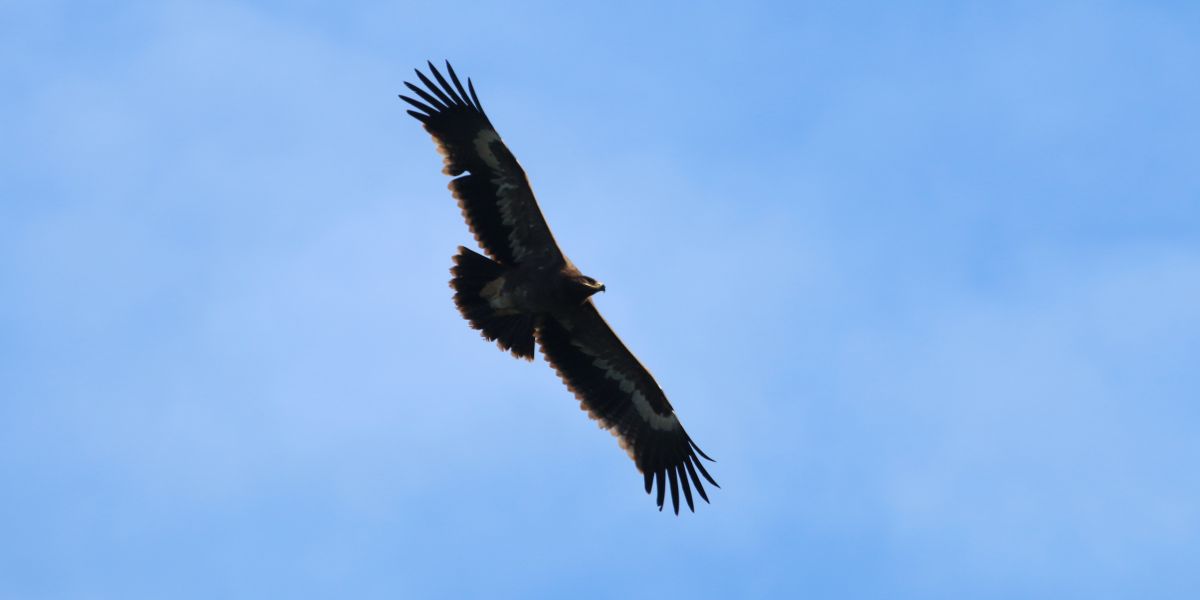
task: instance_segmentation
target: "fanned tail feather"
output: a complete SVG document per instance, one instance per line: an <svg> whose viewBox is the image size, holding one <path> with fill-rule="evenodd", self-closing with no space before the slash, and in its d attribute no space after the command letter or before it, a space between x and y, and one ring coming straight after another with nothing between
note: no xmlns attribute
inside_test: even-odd
<svg viewBox="0 0 1200 600"><path fill-rule="evenodd" d="M532 360L534 355L534 338L535 316L527 314L501 314L491 305L489 293L495 294L504 282L497 282L505 275L505 268L497 262L464 247L460 246L453 260L451 287L455 290L454 301L460 312L473 328L481 331L483 337L496 342L501 349L511 352L516 357ZM494 289L488 290L490 283Z"/></svg>

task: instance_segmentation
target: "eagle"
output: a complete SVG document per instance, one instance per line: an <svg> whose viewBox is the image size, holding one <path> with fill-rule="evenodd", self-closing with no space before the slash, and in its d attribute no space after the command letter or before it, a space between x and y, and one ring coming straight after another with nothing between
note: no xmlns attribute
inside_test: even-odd
<svg viewBox="0 0 1200 600"><path fill-rule="evenodd" d="M674 513L679 514L680 487L688 508L694 512L692 487L705 502L709 501L701 479L719 488L699 457L712 461L687 434L659 384L603 319L590 297L607 289L603 283L581 273L556 243L523 170L492 125L469 78L465 87L447 60L447 78L429 61L429 71L436 83L418 68L414 73L424 87L405 81L405 86L417 97L399 96L416 110L407 110L432 137L444 160L443 174L453 177L448 186L484 255L459 245L451 270L454 303L470 326L517 358L533 361L535 344L590 417L615 435L642 474L647 495L657 488L656 503L661 512L668 484Z"/></svg>

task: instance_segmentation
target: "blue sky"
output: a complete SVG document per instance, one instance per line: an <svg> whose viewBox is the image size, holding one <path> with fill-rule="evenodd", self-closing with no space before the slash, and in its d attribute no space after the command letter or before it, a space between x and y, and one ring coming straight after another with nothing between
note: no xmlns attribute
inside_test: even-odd
<svg viewBox="0 0 1200 600"><path fill-rule="evenodd" d="M4 2L0 13L0 453L0 598L431 598L438 597L1179 598L1200 595L1200 437L1200 110L1200 12L1193 4L1132 2L896 3L480 3L207 3ZM666 389L723 487L694 515L659 514L612 436L595 429L544 362L515 362L465 326L449 301L449 256L470 238L449 195L433 145L395 96L424 59L448 58L473 81L496 126L524 165L560 242L580 267L609 285L597 304Z"/></svg>

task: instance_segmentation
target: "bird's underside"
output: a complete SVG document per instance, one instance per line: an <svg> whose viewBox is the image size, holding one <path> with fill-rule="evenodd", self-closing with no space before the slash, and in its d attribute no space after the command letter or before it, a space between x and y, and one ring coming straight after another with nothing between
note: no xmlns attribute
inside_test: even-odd
<svg viewBox="0 0 1200 600"><path fill-rule="evenodd" d="M451 270L455 304L471 326L515 356L532 361L535 344L586 411L603 428L611 431L642 473L647 494L657 488L657 506L662 510L668 485L674 512L679 513L680 488L688 508L694 510L692 488L705 502L709 501L701 480L719 487L703 466L700 456L711 461L690 439L657 382L604 321L590 297L605 286L579 272L561 252L542 215L523 170L492 126L469 79L465 88L447 62L448 81L430 62L429 69L436 83L418 69L417 76L423 86L404 83L418 97L400 96L417 110L408 110L433 137L444 159L444 173L456 178L448 184L474 237L486 256L460 246Z"/></svg>

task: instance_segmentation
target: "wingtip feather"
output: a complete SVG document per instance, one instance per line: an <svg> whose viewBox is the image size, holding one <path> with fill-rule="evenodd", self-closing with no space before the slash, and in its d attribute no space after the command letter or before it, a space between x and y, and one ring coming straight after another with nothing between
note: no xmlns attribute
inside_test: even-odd
<svg viewBox="0 0 1200 600"><path fill-rule="evenodd" d="M695 466L700 472L707 481L711 484L717 488L720 488L719 484L714 480L704 467L702 463L698 460L693 461Z"/></svg>
<svg viewBox="0 0 1200 600"><path fill-rule="evenodd" d="M477 95L474 87L471 78L468 78L467 86L470 93L472 99L476 107L480 113L486 117L486 113Z"/></svg>
<svg viewBox="0 0 1200 600"><path fill-rule="evenodd" d="M700 449L696 443L688 437L688 442L691 448L697 452L700 456L710 461L715 463L716 461L710 457Z"/></svg>
<svg viewBox="0 0 1200 600"><path fill-rule="evenodd" d="M448 73L456 88L458 93L467 105L471 108L478 111L478 107L471 104L471 99L448 60L445 63Z"/></svg>
<svg viewBox="0 0 1200 600"><path fill-rule="evenodd" d="M665 491L666 491L664 483L665 475L664 470L660 470L655 473L657 492L656 504L661 512L664 505L665 495Z"/></svg>
<svg viewBox="0 0 1200 600"><path fill-rule="evenodd" d="M667 471L670 487L671 499L674 512L677 516L679 513L679 499L678 478L675 470L673 467L669 467Z"/></svg>
<svg viewBox="0 0 1200 600"><path fill-rule="evenodd" d="M695 511L691 489L685 469L682 463L675 467L678 472L678 476L684 495L688 507L691 512L695 512Z"/></svg>
<svg viewBox="0 0 1200 600"><path fill-rule="evenodd" d="M692 465L692 457L688 457L684 463L689 475L695 486L697 491L702 499L709 504L709 500L698 475L697 474L695 469Z"/></svg>

